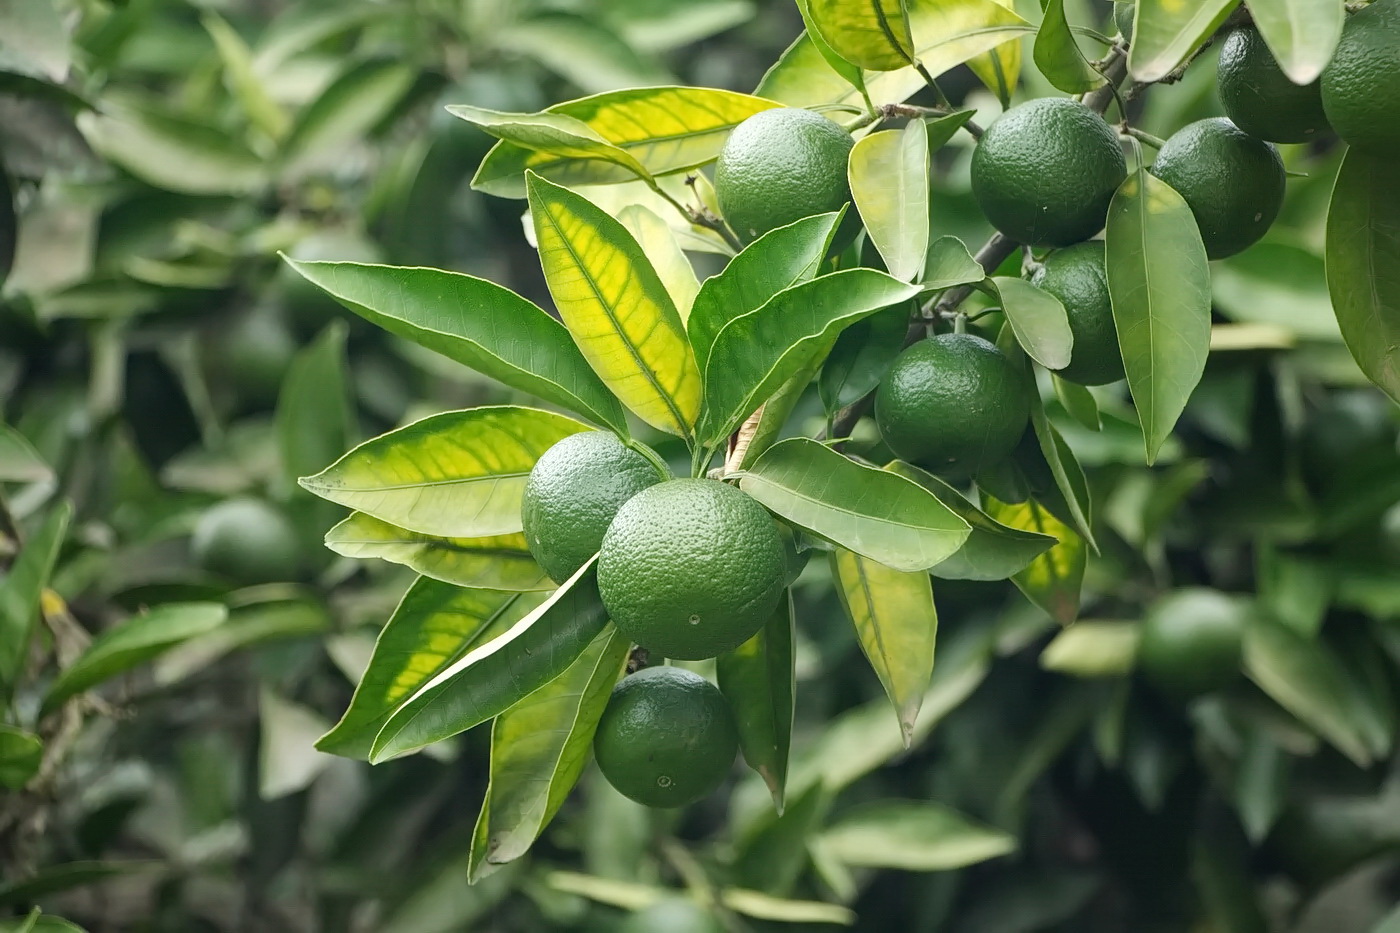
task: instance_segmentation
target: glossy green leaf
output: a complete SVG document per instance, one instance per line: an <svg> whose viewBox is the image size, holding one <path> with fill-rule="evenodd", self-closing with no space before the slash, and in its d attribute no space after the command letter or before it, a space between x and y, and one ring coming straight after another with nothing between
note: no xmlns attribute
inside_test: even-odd
<svg viewBox="0 0 1400 933"><path fill-rule="evenodd" d="M1137 622L1081 620L1057 634L1041 653L1039 660L1042 668L1078 677L1092 678L1125 676L1134 669L1142 628Z"/></svg>
<svg viewBox="0 0 1400 933"><path fill-rule="evenodd" d="M819 838L819 845L838 861L853 866L921 871L945 871L964 867L1014 852L1018 846L1015 837L1003 831L977 823L951 808L928 801L886 800L859 805L836 818Z"/></svg>
<svg viewBox="0 0 1400 933"><path fill-rule="evenodd" d="M0 423L0 482L42 482L51 480L54 476L54 472L24 436L10 426Z"/></svg>
<svg viewBox="0 0 1400 933"><path fill-rule="evenodd" d="M48 584L73 511L70 503L64 502L51 510L42 523L24 543L19 553L0 582L0 697L7 698L12 695L25 663L34 623L40 611L42 593Z"/></svg>
<svg viewBox="0 0 1400 933"><path fill-rule="evenodd" d="M828 274L783 290L757 310L734 319L716 335L705 370L705 403L699 432L702 442L710 446L725 438L815 354L826 348L842 329L886 307L911 299L920 290L873 269L856 268Z"/></svg>
<svg viewBox="0 0 1400 933"><path fill-rule="evenodd" d="M1366 767L1373 758L1356 706L1357 696L1348 674L1331 648L1317 639L1305 637L1286 625L1264 618L1253 620L1245 632L1244 665L1247 675L1266 693L1359 766Z"/></svg>
<svg viewBox="0 0 1400 933"><path fill-rule="evenodd" d="M544 272L559 313L585 358L617 398L652 426L689 438L700 408L700 374L674 303L641 248L622 224L579 195L531 173L528 180L530 208Z"/></svg>
<svg viewBox="0 0 1400 933"><path fill-rule="evenodd" d="M827 251L843 212L833 212L805 218L763 234L730 260L723 270L704 281L695 299L687 327L689 340L695 352L698 368L704 373L716 337L725 326L737 318L760 308L779 292L814 277Z"/></svg>
<svg viewBox="0 0 1400 933"><path fill-rule="evenodd" d="M562 673L495 718L492 729L489 784L472 839L468 880L475 881L492 865L505 863L521 857L553 818L590 760L593 736L612 689L623 672L631 643L608 625Z"/></svg>
<svg viewBox="0 0 1400 933"><path fill-rule="evenodd" d="M1076 94L1089 91L1103 83L1103 77L1090 66L1076 42L1064 10L1064 0L1048 0L1044 7L1044 16L1034 42L1033 56L1038 69L1053 86L1067 93Z"/></svg>
<svg viewBox="0 0 1400 933"><path fill-rule="evenodd" d="M982 506L990 517L1002 524L1055 538L1058 543L1031 561L1026 568L1013 576L1012 580L1024 595L1062 625L1069 625L1077 619L1087 555L1085 543L1075 531L1033 500L1018 504L1007 504L985 495Z"/></svg>
<svg viewBox="0 0 1400 933"><path fill-rule="evenodd" d="M1166 76L1211 36L1238 4L1239 0L1138 0L1129 57L1129 71L1139 81L1156 81Z"/></svg>
<svg viewBox="0 0 1400 933"><path fill-rule="evenodd" d="M824 40L812 21L808 0L797 0L797 5L805 26L805 35L833 71L859 91L865 87L864 69L844 58Z"/></svg>
<svg viewBox="0 0 1400 933"><path fill-rule="evenodd" d="M953 236L943 236L934 241L929 250L920 283L926 291L948 288L960 285L980 283L986 276L986 272L971 254L962 240Z"/></svg>
<svg viewBox="0 0 1400 933"><path fill-rule="evenodd" d="M909 65L914 61L914 46L904 0L806 0L810 24L830 47L849 62L874 71L890 71Z"/></svg>
<svg viewBox="0 0 1400 933"><path fill-rule="evenodd" d="M861 649L877 674L896 713L906 748L911 744L918 713L933 671L938 622L929 575L926 571L900 572L840 547L831 553L831 566L839 598L854 626Z"/></svg>
<svg viewBox="0 0 1400 933"><path fill-rule="evenodd" d="M1059 431L1047 418L1042 403L1038 396L1032 398L1031 424L1042 455L1049 468L1057 490L1064 501L1063 513L1067 513L1068 519L1078 533L1093 548L1097 547L1092 528L1092 503L1087 479L1072 450Z"/></svg>
<svg viewBox="0 0 1400 933"><path fill-rule="evenodd" d="M829 414L864 397L875 389L903 348L908 329L912 305L897 305L879 312L849 327L841 333L822 366L819 384L819 392L825 409Z"/></svg>
<svg viewBox="0 0 1400 933"><path fill-rule="evenodd" d="M1250 0L1249 9L1253 21L1281 68L1293 82L1302 85L1316 81L1330 61L1340 39L1345 17L1345 0Z"/></svg>
<svg viewBox="0 0 1400 933"><path fill-rule="evenodd" d="M318 474L301 479L301 485L314 494L398 526L429 535L469 538L510 534L521 530L520 504L528 474L539 456L564 437L587 430L587 426L564 416L542 410L510 406L496 406L437 414L364 442Z"/></svg>
<svg viewBox="0 0 1400 933"><path fill-rule="evenodd" d="M484 279L436 269L339 262L302 262L286 259L296 271L350 309L385 330L426 347L510 386L571 410L625 435L627 421L619 404L588 365L562 324L527 299Z"/></svg>
<svg viewBox="0 0 1400 933"><path fill-rule="evenodd" d="M1142 423L1148 464L1153 462L1203 373L1209 348L1211 297L1209 263L1193 213L1178 193L1143 169L1126 179L1111 202L1106 229L1107 274L1115 325L1128 383Z"/></svg>
<svg viewBox="0 0 1400 933"><path fill-rule="evenodd" d="M683 323L687 321L700 286L694 268L686 257L672 229L665 220L644 205L632 204L617 215L618 219L628 230L642 248L672 299Z"/></svg>
<svg viewBox="0 0 1400 933"><path fill-rule="evenodd" d="M410 567L419 574L459 586L507 591L546 591L555 589L555 585L530 554L523 533L477 538L452 538L428 535L403 529L361 512L356 512L327 532L325 543L329 549L343 556L355 558L378 558Z"/></svg>
<svg viewBox="0 0 1400 933"><path fill-rule="evenodd" d="M1092 431L1100 431L1102 423L1097 403L1093 395L1086 387L1061 378L1053 373L1051 379L1055 395L1065 410L1076 422Z"/></svg>
<svg viewBox="0 0 1400 933"><path fill-rule="evenodd" d="M492 136L522 149L547 154L556 158L574 160L593 160L611 163L639 178L649 178L650 174L632 154L612 144L585 122L562 113L509 113L466 105L451 105L446 108L448 112L479 127Z"/></svg>
<svg viewBox="0 0 1400 933"><path fill-rule="evenodd" d="M456 734L497 716L562 673L608 624L598 592L594 562L590 561L546 600L503 633L469 651L421 685L399 705L375 737L370 759L374 764L413 751Z"/></svg>
<svg viewBox="0 0 1400 933"><path fill-rule="evenodd" d="M413 583L379 634L368 666L363 674L346 711L337 724L315 744L320 750L349 757L368 759L374 737L406 698L461 657L501 634L539 607L547 599L544 594L465 589L424 577Z"/></svg>
<svg viewBox="0 0 1400 933"><path fill-rule="evenodd" d="M298 173L340 162L345 146L362 139L391 112L410 90L419 75L418 68L399 60L371 60L354 63L342 73L309 105L302 110L299 118L285 139L282 149L282 158L289 171Z"/></svg>
<svg viewBox="0 0 1400 933"><path fill-rule="evenodd" d="M931 568L931 574L939 578L989 581L1007 579L1026 568L1030 562L1054 545L1056 539L1043 534L1031 533L1001 524L976 507L956 489L941 479L913 465L898 461L889 465L887 469L911 480L929 491L970 526L970 534L962 546L948 558Z"/></svg>
<svg viewBox="0 0 1400 933"><path fill-rule="evenodd" d="M872 133L858 140L849 155L849 181L853 198L869 238L881 255L890 274L903 281L911 281L923 270L929 244L929 149L927 135L921 121L913 120L902 129Z"/></svg>
<svg viewBox="0 0 1400 933"><path fill-rule="evenodd" d="M19 790L31 779L38 770L42 759L44 744L38 736L14 726L0 723L0 786L12 790Z"/></svg>
<svg viewBox="0 0 1400 933"><path fill-rule="evenodd" d="M899 571L925 570L946 559L960 547L971 532L968 524L921 486L893 473L858 463L811 439L793 438L773 446L758 459L740 481L741 488L785 520L817 536Z"/></svg>
<svg viewBox="0 0 1400 933"><path fill-rule="evenodd" d="M584 123L607 142L629 154L651 174L657 176L687 171L715 159L733 127L753 114L778 105L773 101L725 90L685 87L652 87L613 91L555 105L543 112L565 116ZM612 161L593 159L579 160L548 152L535 151L502 141L487 154L472 181L473 187L492 195L521 198L526 196L525 173L527 169L565 185L612 184L634 180L636 174Z"/></svg>
<svg viewBox="0 0 1400 933"><path fill-rule="evenodd" d="M48 691L43 704L44 710L52 710L69 698L156 657L187 640L215 629L224 624L228 617L227 607L218 603L171 603L161 605L101 633L75 661L61 672Z"/></svg>
<svg viewBox="0 0 1400 933"><path fill-rule="evenodd" d="M187 121L150 107L124 106L104 101L103 113L85 112L78 115L77 123L87 141L99 154L145 182L164 190L191 195L247 195L260 189L266 181L267 164L245 144L205 124Z"/></svg>
<svg viewBox="0 0 1400 933"><path fill-rule="evenodd" d="M285 482L292 490L299 478L325 469L339 458L353 439L352 412L346 370L346 349L347 329L343 322L334 322L310 345L297 354L284 377L277 404L276 423L281 468Z"/></svg>
<svg viewBox="0 0 1400 933"><path fill-rule="evenodd" d="M1211 274L1213 297L1216 308L1232 321L1275 325L1301 337L1340 343L1341 336L1329 294L1324 260L1320 254L1302 246L1265 240L1239 254L1212 264Z"/></svg>
<svg viewBox="0 0 1400 933"><path fill-rule="evenodd" d="M1000 298L1003 312L1019 343L1028 356L1048 369L1060 370L1069 364L1073 346L1073 338L1064 306L1052 295L1020 278L999 276L992 279Z"/></svg>
<svg viewBox="0 0 1400 933"><path fill-rule="evenodd" d="M1364 373L1393 399L1400 403L1400 168L1390 159L1352 150L1346 153L1334 187L1327 222L1327 280L1335 314L1345 342Z"/></svg>
<svg viewBox="0 0 1400 933"><path fill-rule="evenodd" d="M745 762L762 777L779 811L783 810L795 705L795 665L794 610L790 589L763 628L745 643L716 659L717 683L733 709Z"/></svg>

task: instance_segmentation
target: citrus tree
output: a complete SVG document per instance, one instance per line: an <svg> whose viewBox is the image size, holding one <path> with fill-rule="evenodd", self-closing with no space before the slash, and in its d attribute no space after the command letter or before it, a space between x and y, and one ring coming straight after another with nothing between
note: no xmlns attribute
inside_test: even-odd
<svg viewBox="0 0 1400 933"><path fill-rule="evenodd" d="M537 402L444 412L371 439L300 484L355 511L326 536L337 553L402 562L421 574L386 624L348 709L317 747L382 763L491 722L490 782L469 851L473 879L523 855L561 807L592 756L615 789L651 807L700 801L724 781L737 748L766 785L787 840L839 892L855 867L957 867L1006 853L1011 838L926 801L885 801L827 818L827 799L857 775L789 768L796 690L794 583L804 572L828 574L891 712L861 721L870 768L923 740L956 689L938 675L936 592L1007 579L1065 631L1045 649L1044 666L1091 679L1141 669L1146 688L1113 692L1090 755L1109 773L1124 767L1153 810L1213 811L1171 800L1177 767L1124 750L1163 697L1189 708L1212 770L1239 812L1182 836L1207 880L1167 912L1201 912L1221 929L1263 928L1259 905L1226 891L1241 863L1216 851L1258 842L1278 820L1287 781L1273 771L1283 739L1258 722L1260 703L1364 770L1391 754L1393 658L1367 682L1354 631L1337 644L1293 598L1297 557L1259 540L1257 600L1241 594L1238 550L1170 556L1151 540L1204 477L1182 456L1177 424L1193 408L1191 434L1244 431L1222 501L1237 497L1257 436L1241 383L1214 361L1290 347L1294 336L1262 311L1224 314L1214 266L1263 240L1284 208L1291 165L1309 167L1346 145L1325 215L1327 294L1354 364L1391 399L1400 399L1400 219L1396 81L1400 78L1400 4L1272 1L1120 4L1108 35L1072 22L1062 0L1044 3L1038 25L993 0L803 1L804 32L749 94L701 87L646 87L598 94L525 114L460 102L447 109L498 138L472 180L478 191L522 200L556 315L491 281L432 268L288 260L298 272L366 320L490 377ZM1169 465L1139 475L1137 533L1106 529L1081 457ZM1217 85L1226 115L1148 130L1139 121L1158 85ZM774 905L682 870L703 902L764 919ZM943 83L963 64L988 86L993 119L951 102ZM558 883L608 903L643 908L656 889L564 879ZM1091 594L1107 617L1078 623L1089 570L1101 561L1120 565L1115 589ZM1069 704L1042 754L1052 759L1095 711L1082 697ZM966 171L975 215L945 218L941 181ZM1194 78L1203 49L1220 46L1219 77ZM1293 274L1274 253L1255 278ZM953 232L986 224L995 229L980 243ZM958 837L950 848L911 836ZM859 758L859 735L838 747Z"/></svg>

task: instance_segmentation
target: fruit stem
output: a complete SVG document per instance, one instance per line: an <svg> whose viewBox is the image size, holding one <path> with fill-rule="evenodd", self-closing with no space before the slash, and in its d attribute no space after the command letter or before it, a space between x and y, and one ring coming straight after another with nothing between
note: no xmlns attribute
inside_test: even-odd
<svg viewBox="0 0 1400 933"><path fill-rule="evenodd" d="M626 440L626 446L645 457L653 466L663 481L671 479L672 475L668 466L662 458L647 445L633 439Z"/></svg>
<svg viewBox="0 0 1400 933"><path fill-rule="evenodd" d="M1135 139L1156 149L1160 149L1165 145L1166 141L1159 137L1128 125L1125 121L1117 128L1120 135Z"/></svg>
<svg viewBox="0 0 1400 933"><path fill-rule="evenodd" d="M958 112L952 109L940 107L935 108L901 103L884 104L880 109L878 115L880 119L889 119L896 116L901 116L914 118L925 117L946 117ZM974 121L969 120L961 127L976 139L980 139L984 132L983 128Z"/></svg>
<svg viewBox="0 0 1400 933"><path fill-rule="evenodd" d="M691 224L712 230L720 235L735 253L742 251L743 245L722 219L716 216L706 208L697 208L684 204L662 188L654 179L648 179L648 186L656 193L669 203ZM687 178L687 184L693 187L694 175Z"/></svg>

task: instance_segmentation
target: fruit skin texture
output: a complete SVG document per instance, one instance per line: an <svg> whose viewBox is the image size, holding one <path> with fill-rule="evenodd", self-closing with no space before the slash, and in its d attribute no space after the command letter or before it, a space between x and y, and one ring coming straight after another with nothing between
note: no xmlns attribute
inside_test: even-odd
<svg viewBox="0 0 1400 933"><path fill-rule="evenodd" d="M1340 137L1353 146L1371 153L1394 158L1400 143L1400 0L1378 0L1370 5L1347 16L1341 39L1332 60L1323 73L1321 81L1323 106L1332 126Z"/></svg>
<svg viewBox="0 0 1400 933"><path fill-rule="evenodd" d="M1310 141L1331 128L1323 109L1320 81L1301 86L1292 82L1279 66L1257 29L1246 27L1231 32L1221 47L1218 76L1218 92L1226 114L1243 132L1276 143L1298 143Z"/></svg>
<svg viewBox="0 0 1400 933"><path fill-rule="evenodd" d="M1000 232L1021 243L1037 246L1066 246L1087 239L1103 228L1112 195L1126 178L1126 161L1116 135L1099 116L1080 103L1064 98L1041 98L1010 109L987 130L974 151L971 164L972 191L983 213Z"/></svg>
<svg viewBox="0 0 1400 933"><path fill-rule="evenodd" d="M618 933L725 933L725 929L715 917L694 901L685 897L667 897L633 914L617 928Z"/></svg>
<svg viewBox="0 0 1400 933"><path fill-rule="evenodd" d="M623 679L614 688L594 735L594 754L605 777L620 793L646 806L667 808L688 805L714 791L729 772L738 749L738 733L730 706L717 687L695 673L680 668L662 666L645 668Z"/></svg>
<svg viewBox="0 0 1400 933"><path fill-rule="evenodd" d="M677 479L654 485L638 493L619 510L602 541L598 565L598 586L603 603L616 627L635 642L663 657L693 660L711 658L737 647L758 631L776 608L785 581L786 559L776 523L760 504L733 486L706 479Z"/></svg>
<svg viewBox="0 0 1400 933"><path fill-rule="evenodd" d="M836 211L851 200L847 169L848 158L854 142L850 134L828 118L803 108L775 108L754 114L735 127L715 162L715 190L721 212L742 242L747 243L773 229L815 214Z"/></svg>
<svg viewBox="0 0 1400 933"><path fill-rule="evenodd" d="M1238 676L1242 657L1242 646L1246 617L1238 603L1222 593L1206 589L1184 589L1169 594L1150 608L1145 619L1139 653L1139 663L1148 680L1165 693L1182 700L1189 699L1224 686Z"/></svg>
<svg viewBox="0 0 1400 933"><path fill-rule="evenodd" d="M555 582L563 583L597 552L608 527L620 507L641 490L662 481L655 467L642 455L624 445L612 432L587 431L564 438L543 454L532 469L523 495L522 522L528 548L539 564Z"/></svg>
<svg viewBox="0 0 1400 933"><path fill-rule="evenodd" d="M1032 278L1032 283L1058 298L1065 307L1073 339L1071 364L1058 372L1059 377L1086 386L1107 384L1124 378L1124 369L1117 339L1106 275L1105 248L1103 241L1089 241L1052 252Z"/></svg>
<svg viewBox="0 0 1400 933"><path fill-rule="evenodd" d="M1283 163L1275 147L1240 130L1226 118L1210 118L1188 124L1167 140L1149 171L1177 191L1189 205L1197 221L1210 260L1233 256L1258 241L1274 222L1283 203L1286 176Z"/></svg>
<svg viewBox="0 0 1400 933"><path fill-rule="evenodd" d="M198 521L192 539L192 550L198 564L205 569L239 584L248 585L296 579L302 563L301 549L296 530L281 511L262 500L244 497L225 500L206 511Z"/></svg>
<svg viewBox="0 0 1400 933"><path fill-rule="evenodd" d="M1029 418L1030 395L1024 376L995 345L972 334L943 334L916 343L901 354L876 392L875 416L885 443L896 455L951 478L963 479L1011 454Z"/></svg>

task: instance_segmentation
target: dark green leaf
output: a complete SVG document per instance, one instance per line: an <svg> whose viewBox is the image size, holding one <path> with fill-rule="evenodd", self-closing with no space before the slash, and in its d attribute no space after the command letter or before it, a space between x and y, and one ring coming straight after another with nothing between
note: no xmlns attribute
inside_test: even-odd
<svg viewBox="0 0 1400 933"><path fill-rule="evenodd" d="M902 349L908 329L910 307L898 305L879 312L849 327L841 333L822 367L818 386L823 405L829 414L860 399L875 389Z"/></svg>
<svg viewBox="0 0 1400 933"><path fill-rule="evenodd" d="M789 895L807 867L809 845L826 816L832 797L817 781L799 795L790 808L764 812L755 822L754 827L743 834L733 866L734 877L743 879L744 885L780 896Z"/></svg>
<svg viewBox="0 0 1400 933"><path fill-rule="evenodd" d="M1031 414L1032 427L1042 454L1053 476L1057 490L1064 501L1066 510L1077 532L1093 549L1097 547L1092 531L1092 505L1087 479L1073 452L1056 427L1049 422L1039 397L1032 399Z"/></svg>
<svg viewBox="0 0 1400 933"><path fill-rule="evenodd" d="M716 662L717 682L734 712L745 762L764 779L779 811L783 809L795 704L794 629L792 594L788 591L771 618L759 632L741 646L719 657Z"/></svg>
<svg viewBox="0 0 1400 933"><path fill-rule="evenodd" d="M1044 17L1035 39L1033 56L1038 69L1057 89L1073 94L1086 92L1103 83L1103 77L1089 65L1077 44L1066 17L1063 0L1048 0L1044 8Z"/></svg>
<svg viewBox="0 0 1400 933"><path fill-rule="evenodd" d="M283 476L289 487L294 488L299 478L320 472L339 459L353 439L352 412L345 370L345 345L347 329L343 322L335 322L293 360L285 378L278 398L276 421Z"/></svg>
<svg viewBox="0 0 1400 933"><path fill-rule="evenodd" d="M38 736L16 727L0 723L0 785L11 790L19 790L32 778L39 768L43 752L43 742Z"/></svg>
<svg viewBox="0 0 1400 933"><path fill-rule="evenodd" d="M118 876L160 872L165 868L163 863L153 860L129 861L78 861L49 866L28 877L12 881L0 886L0 903L11 904L30 903L47 895L95 884Z"/></svg>
<svg viewBox="0 0 1400 933"><path fill-rule="evenodd" d="M950 141L956 133L970 121L977 111L969 109L956 112L943 116L924 120L924 127L926 132L930 154L935 152Z"/></svg>

